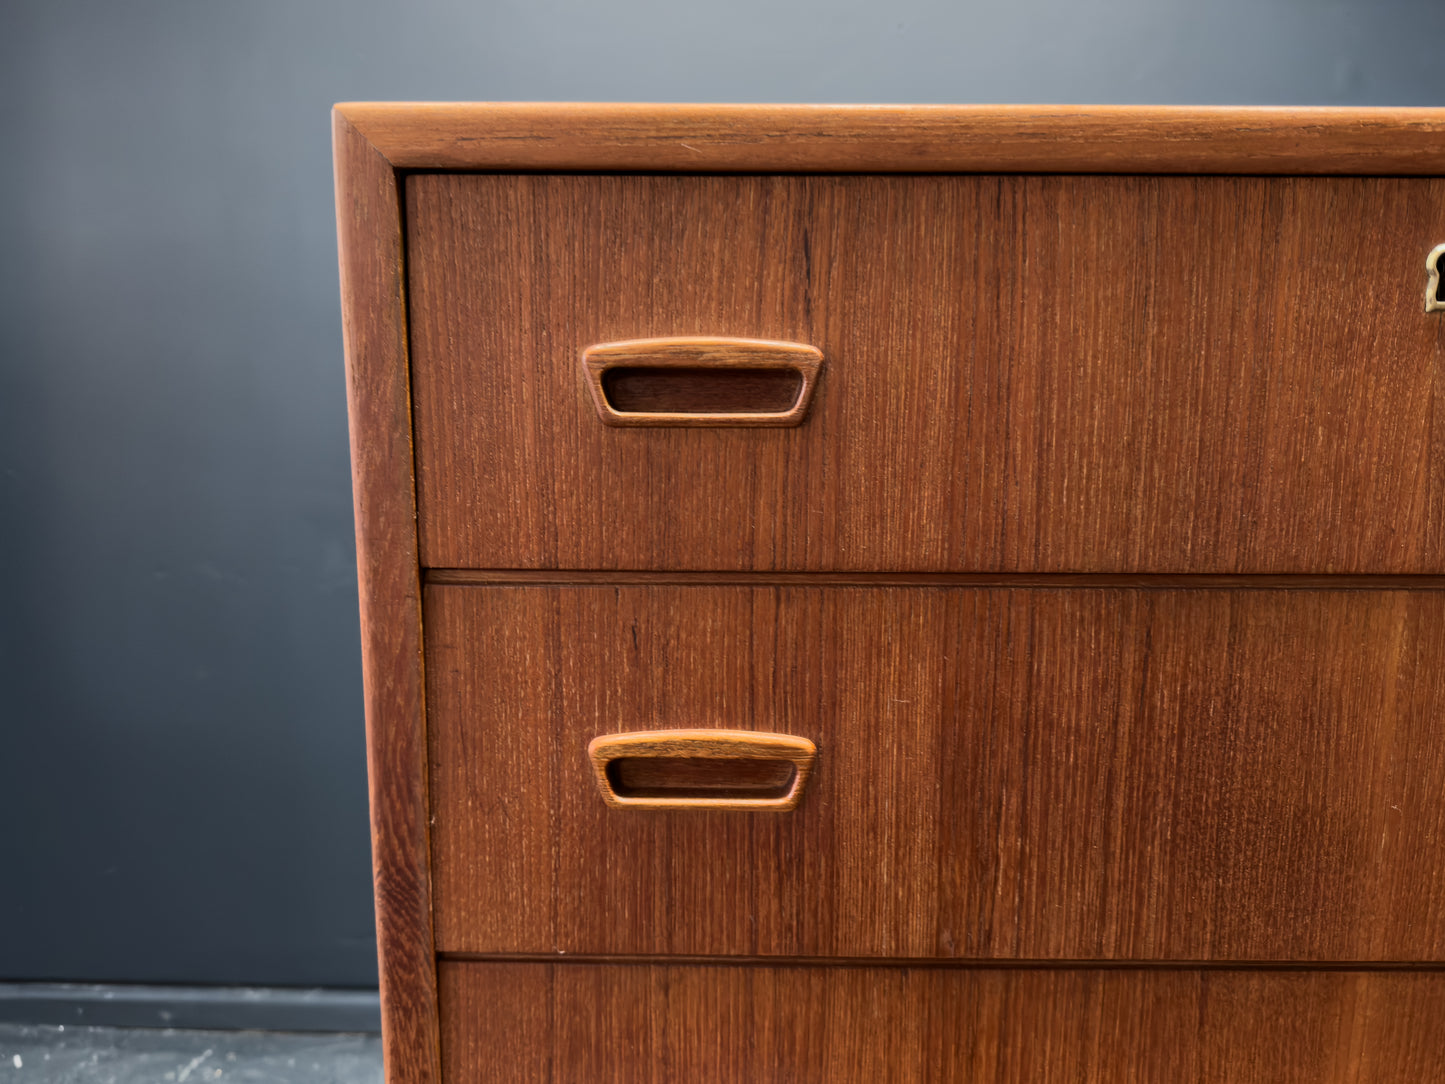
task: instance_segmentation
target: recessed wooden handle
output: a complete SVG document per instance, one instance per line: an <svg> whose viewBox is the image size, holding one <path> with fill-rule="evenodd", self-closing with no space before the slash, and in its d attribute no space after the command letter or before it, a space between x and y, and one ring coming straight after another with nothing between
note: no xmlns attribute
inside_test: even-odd
<svg viewBox="0 0 1445 1084"><path fill-rule="evenodd" d="M611 426L696 427L739 427L796 426L805 418L823 361L821 352L812 346L791 342L726 338L657 338L597 344L583 350L583 367L594 404L603 422Z"/></svg>
<svg viewBox="0 0 1445 1084"><path fill-rule="evenodd" d="M600 736L591 741L588 751L601 794L609 805L620 808L676 810L687 809L785 811L797 806L817 751L813 743L806 738L774 733L709 729L687 729L628 733Z"/></svg>

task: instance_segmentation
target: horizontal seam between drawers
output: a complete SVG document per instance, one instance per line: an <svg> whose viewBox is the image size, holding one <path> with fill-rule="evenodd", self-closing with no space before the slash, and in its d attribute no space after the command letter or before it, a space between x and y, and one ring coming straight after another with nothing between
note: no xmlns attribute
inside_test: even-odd
<svg viewBox="0 0 1445 1084"><path fill-rule="evenodd" d="M1296 590L1445 590L1445 575L1421 574L1264 574L1168 573L997 573L661 571L543 570L433 568L423 571L426 585L468 586L692 586L922 587L1029 588L1052 589L1084 588Z"/></svg>
<svg viewBox="0 0 1445 1084"><path fill-rule="evenodd" d="M1445 972L1445 961L1190 961L1002 959L956 959L889 957L745 956L561 954L495 954L440 951L438 961L453 963L533 963L593 965L866 968L918 968L964 970L1135 970L1164 971L1260 971Z"/></svg>

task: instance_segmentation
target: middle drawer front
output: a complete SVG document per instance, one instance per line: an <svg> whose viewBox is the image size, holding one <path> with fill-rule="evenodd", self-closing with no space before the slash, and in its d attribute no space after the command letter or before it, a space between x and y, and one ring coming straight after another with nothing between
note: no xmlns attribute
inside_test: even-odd
<svg viewBox="0 0 1445 1084"><path fill-rule="evenodd" d="M1339 590L595 585L591 586L429 586L425 597L436 946L441 953L585 953L926 958L1371 961L1445 959L1445 728L1438 723L1445 692L1445 592ZM787 732L815 742L819 753L801 803L791 813L611 809L601 798L586 751L594 736L641 729L714 728Z"/></svg>

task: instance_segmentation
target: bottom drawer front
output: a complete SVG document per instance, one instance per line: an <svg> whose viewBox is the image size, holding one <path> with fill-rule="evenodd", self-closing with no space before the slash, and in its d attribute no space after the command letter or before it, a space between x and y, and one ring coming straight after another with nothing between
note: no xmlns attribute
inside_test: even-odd
<svg viewBox="0 0 1445 1084"><path fill-rule="evenodd" d="M791 1082L982 1081L1025 1084L1131 1081L1192 1082L1247 1081L1251 1084L1434 1084L1445 1076L1445 974L1434 972L1342 972L1127 969L997 969L557 963L443 963L439 977L444 1081Z"/></svg>
<svg viewBox="0 0 1445 1084"><path fill-rule="evenodd" d="M1424 961L1445 959L1445 666L1445 591L667 586L490 587L431 586L425 603L436 937L439 952L1216 961ZM604 803L587 746L597 735L676 728L778 731L814 742L817 754L797 808L787 812L626 809Z"/></svg>

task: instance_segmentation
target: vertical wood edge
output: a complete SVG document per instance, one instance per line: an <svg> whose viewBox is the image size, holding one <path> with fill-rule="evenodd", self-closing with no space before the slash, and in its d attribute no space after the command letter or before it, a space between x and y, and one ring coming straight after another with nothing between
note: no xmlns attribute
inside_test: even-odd
<svg viewBox="0 0 1445 1084"><path fill-rule="evenodd" d="M440 1070L437 987L432 921L420 582L410 400L402 214L396 169L340 110L333 110L333 145L341 296L356 530L368 772L385 1068L388 1084L439 1084Z"/></svg>

